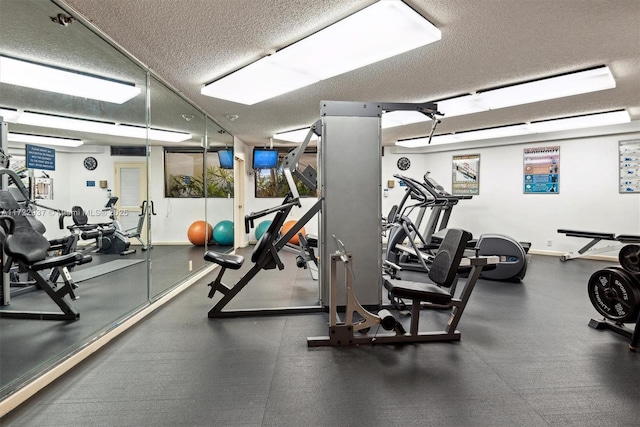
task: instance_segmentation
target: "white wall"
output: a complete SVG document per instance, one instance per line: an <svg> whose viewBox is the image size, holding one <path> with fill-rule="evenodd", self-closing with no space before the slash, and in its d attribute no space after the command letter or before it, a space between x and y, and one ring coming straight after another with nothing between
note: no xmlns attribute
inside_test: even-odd
<svg viewBox="0 0 640 427"><path fill-rule="evenodd" d="M508 235L518 240L531 242L534 250L564 252L575 250L587 243L586 239L570 238L556 232L561 228L590 231L640 235L640 194L619 194L618 189L618 141L639 138L640 133L622 135L608 135L558 140L540 141L523 144L420 154L388 154L383 157L383 183L399 172L396 166L397 159L402 156L408 156L412 162L411 168L404 174L421 180L425 171L430 171L432 177L450 193L452 182L452 156L464 154L480 154L480 193L471 200L463 200L453 210L449 226L467 229L477 236L483 233L499 233ZM560 165L559 194L523 194L523 148L560 146ZM383 213L387 215L393 204L400 203L404 190L396 184L396 188L389 189L389 198L383 198ZM604 242L596 247L606 246L612 242ZM547 246L547 240L552 240L552 246Z"/></svg>
<svg viewBox="0 0 640 427"><path fill-rule="evenodd" d="M483 233L498 233L508 235L520 241L532 242L532 250L562 253L575 250L587 243L587 239L571 238L556 232L559 228L640 235L640 194L619 194L618 189L618 141L640 138L637 128L633 133L568 138L480 148L426 153L390 153L388 148L382 160L382 177L383 189L398 171L396 163L401 156L408 156L412 162L411 169L402 173L421 180L426 171L447 190L451 192L452 170L452 156L464 154L480 154L480 193L471 200L463 200L454 209L449 226L467 229L477 236ZM560 146L560 194L523 194L523 148ZM247 178L245 213L255 212L279 205L281 199L255 199L254 194L254 182L252 176ZM383 197L381 217L385 217L393 205L399 203L405 190L396 183L396 187L388 190L388 197ZM304 199L302 209L293 209L292 218L299 218L314 203L315 199ZM317 216L305 227L307 232L317 234ZM250 148L245 146L246 158L250 159ZM358 205L353 206L353 215L357 215ZM606 246L612 242L602 242L597 247ZM548 239L552 241L552 246L547 246Z"/></svg>

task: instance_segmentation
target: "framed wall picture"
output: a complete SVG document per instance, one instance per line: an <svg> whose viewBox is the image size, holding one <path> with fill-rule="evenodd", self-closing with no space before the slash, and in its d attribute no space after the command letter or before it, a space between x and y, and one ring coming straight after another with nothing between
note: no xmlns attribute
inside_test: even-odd
<svg viewBox="0 0 640 427"><path fill-rule="evenodd" d="M524 148L524 158L523 156L524 166L523 170L524 192L526 194L534 193L541 194L545 193L550 194L559 194L559 146L551 146L553 147L533 148Z"/></svg>
<svg viewBox="0 0 640 427"><path fill-rule="evenodd" d="M633 140L629 140L619 141L619 193L640 193L640 139L635 139Z"/></svg>
<svg viewBox="0 0 640 427"><path fill-rule="evenodd" d="M471 155L463 155L453 156L452 163L452 194L457 195L475 195L479 194L479 172L480 154L473 154Z"/></svg>

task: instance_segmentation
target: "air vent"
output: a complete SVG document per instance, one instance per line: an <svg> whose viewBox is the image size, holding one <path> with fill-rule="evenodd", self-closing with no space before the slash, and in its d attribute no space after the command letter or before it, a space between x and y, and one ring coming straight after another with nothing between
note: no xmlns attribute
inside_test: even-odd
<svg viewBox="0 0 640 427"><path fill-rule="evenodd" d="M146 146L111 146L111 156L133 156L146 157Z"/></svg>

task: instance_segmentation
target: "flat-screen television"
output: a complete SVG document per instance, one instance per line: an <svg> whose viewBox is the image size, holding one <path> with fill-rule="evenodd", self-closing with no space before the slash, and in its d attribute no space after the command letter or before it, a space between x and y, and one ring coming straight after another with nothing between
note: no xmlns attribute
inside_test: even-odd
<svg viewBox="0 0 640 427"><path fill-rule="evenodd" d="M219 150L218 152L218 156L220 167L220 168L225 169L233 169L234 167L234 162L233 151L231 150Z"/></svg>
<svg viewBox="0 0 640 427"><path fill-rule="evenodd" d="M272 149L254 148L253 153L253 169L269 169L277 167L278 156L278 152L276 149Z"/></svg>

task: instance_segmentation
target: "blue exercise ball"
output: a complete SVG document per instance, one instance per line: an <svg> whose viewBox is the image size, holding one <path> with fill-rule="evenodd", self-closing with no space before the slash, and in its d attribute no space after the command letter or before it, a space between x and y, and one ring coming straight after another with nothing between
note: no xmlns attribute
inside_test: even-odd
<svg viewBox="0 0 640 427"><path fill-rule="evenodd" d="M255 231L256 240L260 240L260 239L270 226L272 222L271 220L267 220L260 222L256 228Z"/></svg>
<svg viewBox="0 0 640 427"><path fill-rule="evenodd" d="M232 221L227 220L223 220L218 223L214 226L212 235L215 242L222 246L229 246L233 245L234 241L234 225Z"/></svg>

